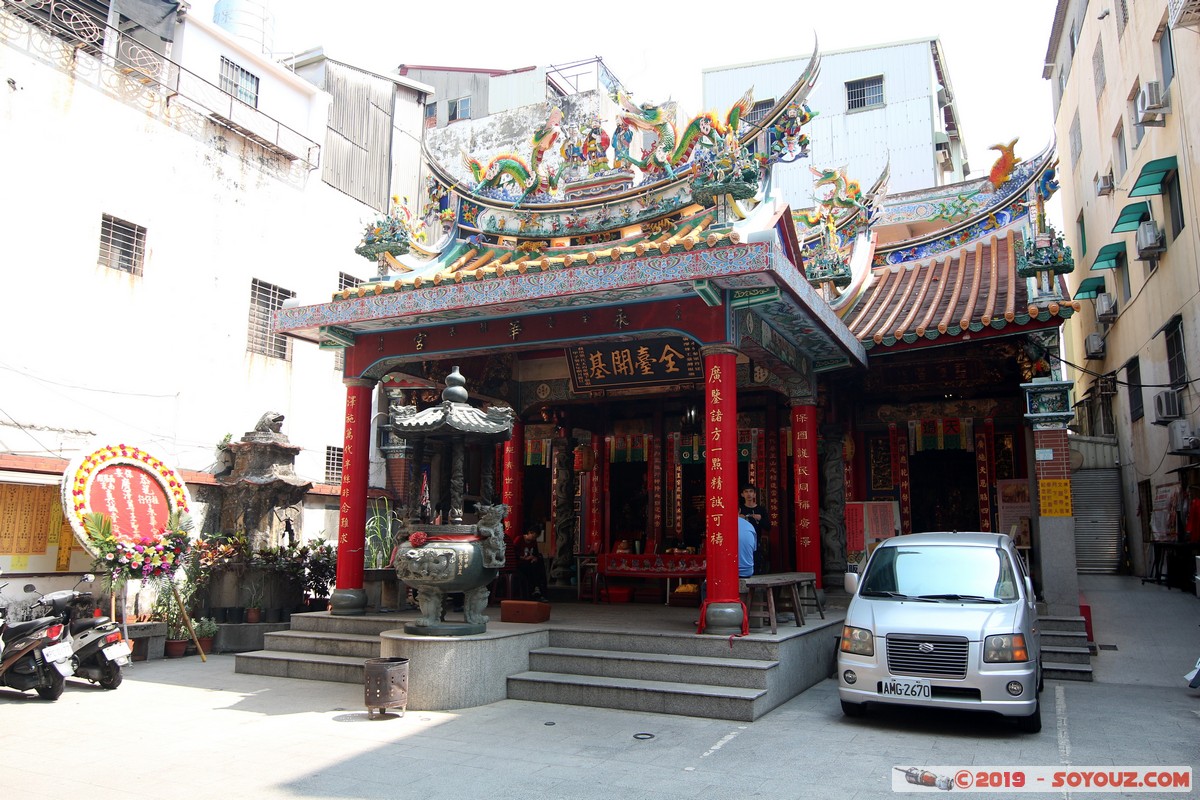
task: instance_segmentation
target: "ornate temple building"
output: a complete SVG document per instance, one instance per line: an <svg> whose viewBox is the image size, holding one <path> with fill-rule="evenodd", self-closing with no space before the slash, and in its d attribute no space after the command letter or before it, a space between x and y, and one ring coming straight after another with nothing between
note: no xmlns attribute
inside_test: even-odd
<svg viewBox="0 0 1200 800"><path fill-rule="evenodd" d="M470 517L483 505L504 502L508 535L535 530L551 562L551 580L570 584L584 561L611 577L704 577L711 628L724 628L737 601L736 517L741 486L753 484L766 511L764 567L836 580L879 538L920 530L996 530L1015 533L1050 609L1077 612L1068 444L1069 386L1057 373L1057 330L1078 307L1065 293L1061 276L1072 269L1070 253L1044 221L1043 204L1056 188L1052 150L1022 160L1007 143L987 177L889 197L886 175L850 176L836 165L810 164L821 198L813 209L793 209L768 190L774 165L808 160L808 96L821 71L816 51L793 83L753 124L746 119L756 100L749 91L729 109L676 124L674 106L635 102L618 83L426 132L428 177L423 209L397 209L368 227L357 251L377 265L377 277L314 305L289 303L274 316L275 331L345 352L346 409L335 614L362 614L362 553L371 454L387 459L390 494L411 518ZM451 509L425 489L449 471L448 456L375 429L375 420L438 403L447 375L458 368L475 403L515 410L512 440L457 454L465 469L465 509ZM634 596L662 601L663 582L645 581Z"/></svg>

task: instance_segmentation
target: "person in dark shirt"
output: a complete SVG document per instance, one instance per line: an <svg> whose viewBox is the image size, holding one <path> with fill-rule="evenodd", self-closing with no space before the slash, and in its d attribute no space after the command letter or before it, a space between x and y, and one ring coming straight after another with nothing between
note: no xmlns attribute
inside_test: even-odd
<svg viewBox="0 0 1200 800"><path fill-rule="evenodd" d="M516 573L525 585L530 586L532 599L539 602L546 602L545 594L548 590L546 572L543 557L537 546L537 531L528 531L516 541Z"/></svg>
<svg viewBox="0 0 1200 800"><path fill-rule="evenodd" d="M768 544L766 540L767 524L767 511L760 503L758 490L753 484L744 484L740 493L739 514L749 521L754 529L757 546L754 570L755 574L761 574L769 571L769 561Z"/></svg>

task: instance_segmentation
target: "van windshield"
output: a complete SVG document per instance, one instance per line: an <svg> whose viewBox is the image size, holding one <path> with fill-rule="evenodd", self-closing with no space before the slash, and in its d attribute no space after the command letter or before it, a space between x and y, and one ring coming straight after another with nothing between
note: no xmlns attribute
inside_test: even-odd
<svg viewBox="0 0 1200 800"><path fill-rule="evenodd" d="M1019 598L1016 580L1011 563L1004 549L973 546L942 545L910 545L898 547L881 547L872 556L862 583L861 595L871 596L991 602L1010 602Z"/></svg>

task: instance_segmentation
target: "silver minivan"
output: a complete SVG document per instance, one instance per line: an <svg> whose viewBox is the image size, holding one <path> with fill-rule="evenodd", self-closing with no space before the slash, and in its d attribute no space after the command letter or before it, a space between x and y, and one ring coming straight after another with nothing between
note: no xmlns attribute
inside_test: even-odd
<svg viewBox="0 0 1200 800"><path fill-rule="evenodd" d="M845 588L852 595L841 637L837 662L841 707L846 716L862 716L867 704L876 703L986 711L1016 718L1018 729L1036 733L1041 727L1039 698L1042 685L1038 620L1032 583L1010 537L998 533L916 533L886 540L874 550L862 574L846 573Z"/></svg>

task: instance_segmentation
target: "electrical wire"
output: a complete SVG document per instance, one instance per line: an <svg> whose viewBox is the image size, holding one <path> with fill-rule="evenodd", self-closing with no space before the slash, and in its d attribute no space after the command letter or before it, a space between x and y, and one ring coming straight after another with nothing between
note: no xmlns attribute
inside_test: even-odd
<svg viewBox="0 0 1200 800"><path fill-rule="evenodd" d="M62 453L57 453L47 447L24 426L18 422L4 409L0 408L0 412L12 422L14 426L32 439L40 448L56 458L62 458Z"/></svg>

